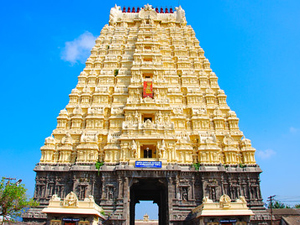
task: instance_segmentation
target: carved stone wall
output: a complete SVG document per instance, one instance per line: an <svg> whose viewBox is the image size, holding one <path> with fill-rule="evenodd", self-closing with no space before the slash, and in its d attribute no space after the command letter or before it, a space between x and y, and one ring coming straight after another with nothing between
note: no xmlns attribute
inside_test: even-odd
<svg viewBox="0 0 300 225"><path fill-rule="evenodd" d="M150 183L155 186L161 184L166 193L165 198L168 215L161 223L176 224L184 222L188 224L189 217L192 209L201 204L205 196L217 202L222 194L226 194L232 199L237 199L241 196L244 196L248 203L248 207L259 214L264 214L263 204L260 189L259 175L261 171L258 167L248 167L248 168L216 166L203 166L197 171L189 167L182 167L175 165L170 165L165 169L131 169L128 165L110 166L103 166L99 173L94 167L79 165L73 167L65 166L52 166L51 171L45 166L38 165L35 169L37 173L36 180L35 199L43 205L47 205L50 199L51 195L56 194L63 199L71 190L82 200L90 195L93 195L96 203L102 207L107 215L111 215L109 220L116 224L129 224L131 214L130 213L134 208L134 204L131 208L130 202L136 201L132 196L136 194L130 190L142 180L147 184L147 180L153 180L157 183Z"/></svg>

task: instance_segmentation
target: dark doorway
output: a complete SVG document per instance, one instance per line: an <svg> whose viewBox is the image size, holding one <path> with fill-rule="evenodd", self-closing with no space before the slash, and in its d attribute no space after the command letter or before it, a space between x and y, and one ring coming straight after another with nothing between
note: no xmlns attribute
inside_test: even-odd
<svg viewBox="0 0 300 225"><path fill-rule="evenodd" d="M156 158L156 146L154 145L142 145L141 148L141 158Z"/></svg>
<svg viewBox="0 0 300 225"><path fill-rule="evenodd" d="M152 150L150 149L145 149L144 152L144 158L152 158Z"/></svg>
<svg viewBox="0 0 300 225"><path fill-rule="evenodd" d="M137 203L141 200L148 201L152 201L158 205L158 215L159 225L169 224L168 201L168 197L167 183L166 179L141 178L139 179L135 179L130 189L130 225L135 225L135 207Z"/></svg>

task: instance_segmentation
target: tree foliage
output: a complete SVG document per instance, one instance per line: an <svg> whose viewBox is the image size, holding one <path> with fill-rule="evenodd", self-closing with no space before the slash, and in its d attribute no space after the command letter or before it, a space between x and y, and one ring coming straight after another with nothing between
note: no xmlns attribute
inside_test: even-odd
<svg viewBox="0 0 300 225"><path fill-rule="evenodd" d="M279 201L276 201L272 203L272 206L270 202L269 207L269 208L273 208L277 209L284 208L290 208L290 206L283 203Z"/></svg>
<svg viewBox="0 0 300 225"><path fill-rule="evenodd" d="M8 221L14 221L17 217L21 216L21 213L28 207L34 207L38 205L39 204L32 199L27 199L26 192L27 190L23 184L14 183L10 181L6 181L5 178L2 178L0 184L0 215L3 219L3 222Z"/></svg>
<svg viewBox="0 0 300 225"><path fill-rule="evenodd" d="M300 204L296 204L295 207L296 208L300 208Z"/></svg>

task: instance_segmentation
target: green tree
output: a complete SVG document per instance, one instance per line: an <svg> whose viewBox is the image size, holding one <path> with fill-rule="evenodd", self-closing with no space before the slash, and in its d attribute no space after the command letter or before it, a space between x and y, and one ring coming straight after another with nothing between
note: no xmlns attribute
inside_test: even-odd
<svg viewBox="0 0 300 225"><path fill-rule="evenodd" d="M280 202L281 201L274 201L276 202L272 203L272 208L278 209L283 208L290 208L290 206ZM271 208L271 204L269 204L269 208Z"/></svg>
<svg viewBox="0 0 300 225"><path fill-rule="evenodd" d="M3 220L0 224L7 221L13 221L18 217L20 217L22 213L26 208L30 207L34 207L38 205L38 203L32 199L27 199L26 192L27 190L24 185L19 182L14 182L8 181L7 182L5 178L2 178L0 184L0 215L3 219Z"/></svg>
<svg viewBox="0 0 300 225"><path fill-rule="evenodd" d="M296 208L300 208L300 204L296 204L295 207Z"/></svg>

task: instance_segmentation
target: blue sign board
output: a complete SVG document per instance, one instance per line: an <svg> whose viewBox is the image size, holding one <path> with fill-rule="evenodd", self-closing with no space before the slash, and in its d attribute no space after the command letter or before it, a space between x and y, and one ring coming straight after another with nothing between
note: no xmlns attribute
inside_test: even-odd
<svg viewBox="0 0 300 225"><path fill-rule="evenodd" d="M221 222L219 223L235 223L238 221L235 219L224 219L219 221Z"/></svg>
<svg viewBox="0 0 300 225"><path fill-rule="evenodd" d="M78 218L63 218L62 220L66 222L77 222L81 220Z"/></svg>
<svg viewBox="0 0 300 225"><path fill-rule="evenodd" d="M162 166L162 162L160 161L136 161L135 163L135 167L142 168L161 168Z"/></svg>

